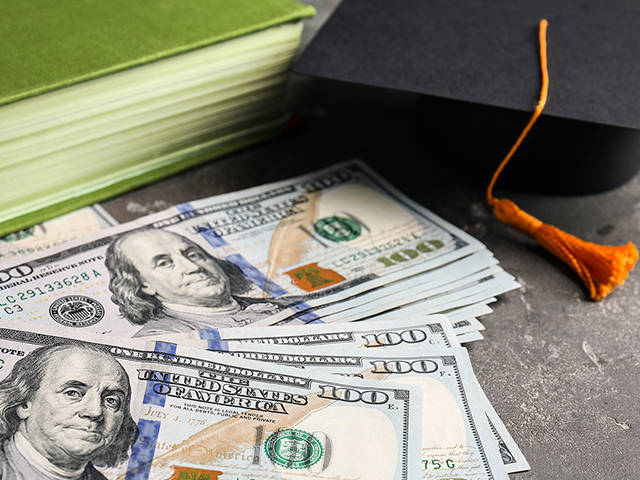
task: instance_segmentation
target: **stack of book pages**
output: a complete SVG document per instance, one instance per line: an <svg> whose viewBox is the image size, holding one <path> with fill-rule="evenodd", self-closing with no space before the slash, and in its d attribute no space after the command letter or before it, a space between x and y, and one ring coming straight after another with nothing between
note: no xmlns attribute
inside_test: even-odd
<svg viewBox="0 0 640 480"><path fill-rule="evenodd" d="M152 3L131 0L55 2L9 0L3 4L0 26L3 43L0 60L4 66L0 81L0 232L2 236L114 195L280 133L288 120L284 107L284 92L291 61L299 44L303 18L313 15L313 8L290 0L197 0L186 3L175 0L157 0Z"/></svg>

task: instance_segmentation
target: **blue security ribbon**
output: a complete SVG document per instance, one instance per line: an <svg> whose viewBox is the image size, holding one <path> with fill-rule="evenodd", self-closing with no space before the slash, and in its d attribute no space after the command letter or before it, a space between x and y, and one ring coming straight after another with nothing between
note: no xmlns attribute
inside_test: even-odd
<svg viewBox="0 0 640 480"><path fill-rule="evenodd" d="M156 443L160 432L161 422L151 420L139 419L138 424L139 434L136 442L132 448L132 453L128 465L125 480L147 480L149 476L152 461L154 456ZM153 387L160 382L148 381L145 393L143 400L143 404L164 407L166 401L166 397L157 393ZM174 355L176 352L177 345L163 342L156 342L154 351Z"/></svg>

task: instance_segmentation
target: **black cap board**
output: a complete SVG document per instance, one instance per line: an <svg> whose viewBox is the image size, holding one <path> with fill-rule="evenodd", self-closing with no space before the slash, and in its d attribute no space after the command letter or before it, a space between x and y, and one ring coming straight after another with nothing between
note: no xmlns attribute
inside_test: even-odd
<svg viewBox="0 0 640 480"><path fill-rule="evenodd" d="M590 193L618 186L635 174L640 166L640 3L636 0L610 0L606 2L591 0L344 0L296 63L295 72L331 79L397 89L422 94L424 124L420 125L428 155L436 159L459 163L470 176L487 180L509 149L527 122L538 100L541 80L538 35L538 25L543 18L549 21L547 34L550 83L548 100L542 115L501 178L498 186L555 193Z"/></svg>

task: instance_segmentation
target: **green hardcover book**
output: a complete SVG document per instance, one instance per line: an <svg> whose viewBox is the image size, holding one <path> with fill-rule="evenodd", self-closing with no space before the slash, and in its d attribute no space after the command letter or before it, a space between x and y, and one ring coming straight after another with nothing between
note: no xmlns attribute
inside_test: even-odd
<svg viewBox="0 0 640 480"><path fill-rule="evenodd" d="M47 0L6 0L0 7L0 37L4 40L0 54L0 220L0 235L6 234L163 177L277 134L289 118L284 110L284 89L291 62L299 43L303 19L314 14L312 7L289 0L88 0L61 1Z"/></svg>

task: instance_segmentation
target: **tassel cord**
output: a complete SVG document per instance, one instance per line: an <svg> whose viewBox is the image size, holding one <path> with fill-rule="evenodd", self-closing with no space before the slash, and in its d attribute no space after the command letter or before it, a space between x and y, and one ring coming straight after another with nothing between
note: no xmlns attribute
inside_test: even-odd
<svg viewBox="0 0 640 480"><path fill-rule="evenodd" d="M539 31L540 55L540 61L542 78L542 82L539 101L527 125L520 135L516 142L501 163L494 173L487 190L487 199L489 204L493 206L499 201L493 197L492 192L495 184L502 171L515 153L527 135L542 112L546 104L548 93L549 77L547 63L547 47L546 34L548 23L545 18L540 22Z"/></svg>
<svg viewBox="0 0 640 480"><path fill-rule="evenodd" d="M542 82L539 101L528 123L511 149L502 161L492 177L487 190L487 201L493 207L494 213L498 219L532 237L545 248L571 267L586 285L593 300L600 300L610 293L616 285L622 284L637 261L639 256L637 248L632 243L619 247L603 246L583 241L564 232L553 226L544 223L520 209L510 199L496 199L492 194L496 181L527 135L542 112L547 100L549 81L547 65L547 44L546 40L547 20L542 20L539 27L540 59Z"/></svg>

